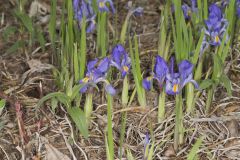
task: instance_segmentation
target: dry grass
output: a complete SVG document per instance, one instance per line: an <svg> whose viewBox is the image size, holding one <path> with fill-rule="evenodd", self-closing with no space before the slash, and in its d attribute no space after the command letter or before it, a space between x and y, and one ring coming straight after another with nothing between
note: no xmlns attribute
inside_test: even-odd
<svg viewBox="0 0 240 160"><path fill-rule="evenodd" d="M3 43L1 38L0 41L0 69L0 93L1 98L7 95L9 103L0 118L0 159L5 160L19 159L22 157L38 160L40 158L45 159L49 153L49 148L54 148L72 159L77 159L102 160L106 159L104 139L104 134L106 131L106 106L103 94L99 94L95 97L93 118L90 128L90 138L86 140L77 132L75 126L71 123L63 106L59 106L55 114L51 110L49 104L46 104L38 110L34 107L40 98L44 95L55 90L52 74L48 67L50 66L51 58L50 50L48 48L44 54L35 49L29 55L30 59L38 60L39 64L37 67L42 66L42 71L37 70L29 64L30 60L25 58L23 53L11 55L2 55L7 47L8 43ZM153 136L156 146L154 150L155 159L185 159L195 141L200 137L204 137L203 142L198 152L200 159L240 159L240 133L239 129L240 109L240 53L239 49L240 45L239 41L234 43L232 53L226 63L226 71L232 81L233 96L228 97L226 91L221 87L217 88L212 107L212 111L208 116L204 112L206 94L204 91L196 104L196 109L194 114L184 116L184 125L186 130L183 144L178 151L174 151L173 146L174 120L174 101L168 100L166 106L167 111L165 120L161 123L157 123L157 112L156 97L157 93L153 92L148 94L148 108L144 109L138 106L135 100L130 108L126 109L128 114L127 118L126 135L123 146L124 150L129 149L137 159L143 159L143 148L145 135L151 128L153 131ZM149 67L152 58L156 52L158 36L158 15L159 9L155 7L152 0L144 18L140 19L135 19L132 29L137 31L139 39L144 69ZM120 132L120 124L121 114L123 111L119 102L119 96L114 99L113 131L115 146L115 157L118 157ZM22 120L26 136L28 140L24 140L20 133L17 115L14 105L16 101L21 104ZM0 26L0 33L5 26L12 23L8 18L4 24ZM9 14L4 7L1 12ZM5 5L9 7L9 2L0 6ZM115 83L117 86L120 82Z"/></svg>

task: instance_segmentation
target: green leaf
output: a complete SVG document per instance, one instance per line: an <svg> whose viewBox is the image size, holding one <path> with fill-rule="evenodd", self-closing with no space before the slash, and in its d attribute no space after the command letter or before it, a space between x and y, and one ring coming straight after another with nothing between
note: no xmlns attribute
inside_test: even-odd
<svg viewBox="0 0 240 160"><path fill-rule="evenodd" d="M147 160L152 160L153 159L153 155L154 151L153 153L154 149L154 141L149 151Z"/></svg>
<svg viewBox="0 0 240 160"><path fill-rule="evenodd" d="M0 99L0 116L5 106L6 102L3 98L1 101ZM1 129L1 124L0 126L0 131Z"/></svg>
<svg viewBox="0 0 240 160"><path fill-rule="evenodd" d="M84 84L77 84L79 85L74 85L74 87L72 89L72 94L70 98L71 98L72 101L80 92L80 90Z"/></svg>
<svg viewBox="0 0 240 160"><path fill-rule="evenodd" d="M220 83L221 81L223 85L226 89L229 96L231 96L232 95L231 82L229 78L226 76L228 75L222 74L220 78Z"/></svg>
<svg viewBox="0 0 240 160"><path fill-rule="evenodd" d="M204 89L208 88L215 83L214 82L214 81L210 79L207 79L203 80L199 86L200 89Z"/></svg>
<svg viewBox="0 0 240 160"><path fill-rule="evenodd" d="M56 98L62 103L66 106L69 107L70 105L70 100L67 96L66 94L59 92L52 92L54 93L50 93L42 98L41 98L37 104L37 107L39 107L46 101L52 98Z"/></svg>
<svg viewBox="0 0 240 160"><path fill-rule="evenodd" d="M6 103L7 102L3 99L1 100L0 101L0 109L4 108Z"/></svg>
<svg viewBox="0 0 240 160"><path fill-rule="evenodd" d="M34 30L33 24L31 19L26 13L18 11L15 11L15 13L17 17L22 23L27 30L32 34L33 34Z"/></svg>
<svg viewBox="0 0 240 160"><path fill-rule="evenodd" d="M139 102L141 106L146 106L146 102L145 91L143 87L142 86L142 78L140 66L140 61L139 57L138 46L136 36L136 34L134 39L135 45L135 53L134 53L131 40L129 42L130 51L130 55L132 62L132 70L131 70L133 74L134 79L137 91L138 98L138 102Z"/></svg>
<svg viewBox="0 0 240 160"><path fill-rule="evenodd" d="M204 20L206 20L208 17L208 1L206 0L204 0L203 9Z"/></svg>
<svg viewBox="0 0 240 160"><path fill-rule="evenodd" d="M3 35L4 40L7 40L10 35L14 34L17 30L17 28L13 26L10 26L5 29L4 30L2 35Z"/></svg>
<svg viewBox="0 0 240 160"><path fill-rule="evenodd" d="M49 33L52 44L56 43L55 42L56 28L56 10L57 0L52 0L51 3L50 18L49 27L48 27L49 29Z"/></svg>
<svg viewBox="0 0 240 160"><path fill-rule="evenodd" d="M88 131L86 118L84 113L80 108L76 107L69 107L67 110L69 114L79 130L80 130L81 134L85 137L83 138L88 138Z"/></svg>
<svg viewBox="0 0 240 160"><path fill-rule="evenodd" d="M195 155L196 156L200 146L201 146L203 138L201 137L202 138L198 138L196 142L193 146L190 152L187 157L187 160L194 160L195 159Z"/></svg>
<svg viewBox="0 0 240 160"><path fill-rule="evenodd" d="M214 60L213 73L213 79L218 79L222 73L223 69L223 65L224 66L221 60L221 59L218 54L214 54L214 58L213 56Z"/></svg>
<svg viewBox="0 0 240 160"><path fill-rule="evenodd" d="M45 39L43 35L43 32L39 29L36 30L37 34L37 40L40 44L43 51L45 51L45 43L46 43Z"/></svg>
<svg viewBox="0 0 240 160"><path fill-rule="evenodd" d="M55 109L57 108L58 104L58 100L56 98L52 98L51 101L51 108L54 113L55 113Z"/></svg>
<svg viewBox="0 0 240 160"><path fill-rule="evenodd" d="M111 160L110 155L108 143L108 140L106 134L105 135L105 140L106 150L107 160Z"/></svg>
<svg viewBox="0 0 240 160"><path fill-rule="evenodd" d="M195 66L196 65L199 58L200 51L202 43L204 37L204 33L206 32L202 31L201 34L201 36L200 37L195 51L194 54L192 62Z"/></svg>
<svg viewBox="0 0 240 160"><path fill-rule="evenodd" d="M20 40L19 40L15 42L11 47L7 49L6 53L12 53L17 51L18 49L23 47L24 45L24 41Z"/></svg>
<svg viewBox="0 0 240 160"><path fill-rule="evenodd" d="M69 98L70 96L71 98L72 92L73 87L72 89L73 83L73 78L72 76L66 84L66 94Z"/></svg>
<svg viewBox="0 0 240 160"><path fill-rule="evenodd" d="M130 160L135 160L130 150L128 148L127 150L127 159Z"/></svg>

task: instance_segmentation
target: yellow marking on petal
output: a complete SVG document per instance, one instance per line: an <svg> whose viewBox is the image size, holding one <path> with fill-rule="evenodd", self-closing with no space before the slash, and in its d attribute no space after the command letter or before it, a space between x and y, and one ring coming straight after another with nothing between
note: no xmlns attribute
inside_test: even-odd
<svg viewBox="0 0 240 160"><path fill-rule="evenodd" d="M191 12L192 11L188 10L187 15L190 16L191 16Z"/></svg>
<svg viewBox="0 0 240 160"><path fill-rule="evenodd" d="M123 70L126 72L130 71L129 70L129 67L127 66L123 66Z"/></svg>
<svg viewBox="0 0 240 160"><path fill-rule="evenodd" d="M104 8L105 5L104 2L99 2L99 6L100 8Z"/></svg>
<svg viewBox="0 0 240 160"><path fill-rule="evenodd" d="M176 93L178 90L178 84L174 84L173 88L173 92Z"/></svg>
<svg viewBox="0 0 240 160"><path fill-rule="evenodd" d="M148 78L147 76L147 81L151 81L153 77L154 76L149 76Z"/></svg>
<svg viewBox="0 0 240 160"><path fill-rule="evenodd" d="M84 77L82 81L85 83L87 83L89 81L89 77L85 77L85 79Z"/></svg>
<svg viewBox="0 0 240 160"><path fill-rule="evenodd" d="M219 36L215 36L215 42L219 43L218 42L220 41Z"/></svg>

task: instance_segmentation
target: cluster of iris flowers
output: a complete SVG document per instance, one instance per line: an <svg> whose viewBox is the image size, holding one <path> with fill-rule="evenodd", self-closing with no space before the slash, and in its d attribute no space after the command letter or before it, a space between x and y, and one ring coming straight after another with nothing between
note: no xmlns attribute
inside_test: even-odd
<svg viewBox="0 0 240 160"><path fill-rule="evenodd" d="M209 38L209 44L213 46L218 46L220 45L223 38L223 36L226 30L228 23L226 19L224 17L221 10L216 4L212 4L209 8L209 14L208 18L205 22L207 28L205 32L205 33Z"/></svg>
<svg viewBox="0 0 240 160"><path fill-rule="evenodd" d="M86 0L73 0L73 5L75 17L75 19L79 21L81 27L81 23L84 17L85 16L87 24L88 24L86 32L89 33L93 31L96 27L96 14L94 11L92 3L93 3L92 0L84 1ZM100 12L110 12L110 9L109 9L107 4L109 4L113 13L115 13L115 8L114 8L112 0L97 0L97 2L98 8Z"/></svg>
<svg viewBox="0 0 240 160"><path fill-rule="evenodd" d="M178 72L174 72L174 58L171 58L171 62L169 66L167 64L165 60L160 56L156 56L156 61L153 72L152 71L151 76L150 76L144 79L142 83L143 87L147 90L150 90L152 86L153 79L157 80L160 89L162 90L165 81L166 91L166 93L170 95L174 95L179 94L186 84L190 82L193 83L196 88L198 88L198 84L197 83L193 78L193 73L192 75L193 68L193 64L187 60L185 60L181 61L178 65Z"/></svg>
<svg viewBox="0 0 240 160"><path fill-rule="evenodd" d="M218 46L220 45L222 41L228 25L228 22L224 17L220 8L215 4L213 4L209 6L209 15L207 20L205 20L205 25L206 25L204 38L201 47L201 53L202 53L210 46ZM227 38L228 40L228 37Z"/></svg>
<svg viewBox="0 0 240 160"><path fill-rule="evenodd" d="M84 93L88 91L92 88L90 84L97 84L101 82L105 83L105 90L111 95L115 95L116 91L107 79L107 74L111 66L117 68L121 73L123 79L126 76L130 69L131 65L131 60L127 53L122 45L119 44L114 47L112 51L112 55L110 57L106 57L101 60L97 59L91 60L93 61L88 62L87 67L87 71L85 77L79 81L80 84L84 84L84 87L79 92Z"/></svg>

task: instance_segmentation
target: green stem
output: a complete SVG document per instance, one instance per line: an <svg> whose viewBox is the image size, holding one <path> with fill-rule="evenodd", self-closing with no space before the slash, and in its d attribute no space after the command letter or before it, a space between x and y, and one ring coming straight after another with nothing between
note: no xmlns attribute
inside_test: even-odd
<svg viewBox="0 0 240 160"><path fill-rule="evenodd" d="M112 96L108 94L107 97L107 122L108 122L107 125L108 135L107 133L108 140L108 144L110 157L108 157L112 160L114 160L114 145L113 138L112 123Z"/></svg>
<svg viewBox="0 0 240 160"><path fill-rule="evenodd" d="M165 102L166 94L164 91L160 93L159 96L158 111L158 123L162 122L164 120L165 114Z"/></svg>
<svg viewBox="0 0 240 160"><path fill-rule="evenodd" d="M193 112L194 108L195 108L194 93L194 89L195 89L193 84L189 83L187 86L186 101L186 110L188 114Z"/></svg>
<svg viewBox="0 0 240 160"><path fill-rule="evenodd" d="M106 40L107 36L106 38L107 33L106 29L107 19L107 13L105 12L101 13L100 14L101 18L100 19L100 43L101 53L101 57L105 57L106 55L106 44L107 38Z"/></svg>
<svg viewBox="0 0 240 160"><path fill-rule="evenodd" d="M174 140L174 149L177 150L179 145L183 143L184 132L183 123L183 118L182 101L182 97L181 93L177 95L176 96L176 105L175 110L176 118L175 123Z"/></svg>
<svg viewBox="0 0 240 160"><path fill-rule="evenodd" d="M122 150L122 148L124 140L125 130L126 126L127 112L123 112L121 116L122 117L121 122L121 126L120 141L120 160L122 159L123 148ZM127 107L128 101L128 91L129 87L128 82L128 78L129 77L125 76L123 83L122 99L122 103L123 109Z"/></svg>
<svg viewBox="0 0 240 160"><path fill-rule="evenodd" d="M87 121L88 125L89 124L91 115L92 113L93 107L92 102L93 94L92 93L88 93L86 96L85 104L84 108L85 114Z"/></svg>
<svg viewBox="0 0 240 160"><path fill-rule="evenodd" d="M214 87L211 87L208 91L206 105L206 113L209 113L211 104L212 102L214 90Z"/></svg>
<svg viewBox="0 0 240 160"><path fill-rule="evenodd" d="M186 103L187 110L186 108L186 110L188 114L193 112L194 111L196 99L197 99L195 95L194 97L194 85L192 84L188 84L187 87ZM197 81L199 81L201 79L202 75L203 62L205 58L205 54L207 52L202 53L202 56L199 61L194 75L194 79Z"/></svg>
<svg viewBox="0 0 240 160"><path fill-rule="evenodd" d="M128 84L128 78L127 74L124 78L123 84L122 97L122 103L123 105L127 105L129 97L128 94L129 85Z"/></svg>
<svg viewBox="0 0 240 160"><path fill-rule="evenodd" d="M123 146L122 148L123 145L125 133L126 126L127 112L123 112L121 120L121 126L120 141L120 160L122 159L123 151ZM123 108L126 108L125 104L124 106L123 104Z"/></svg>

